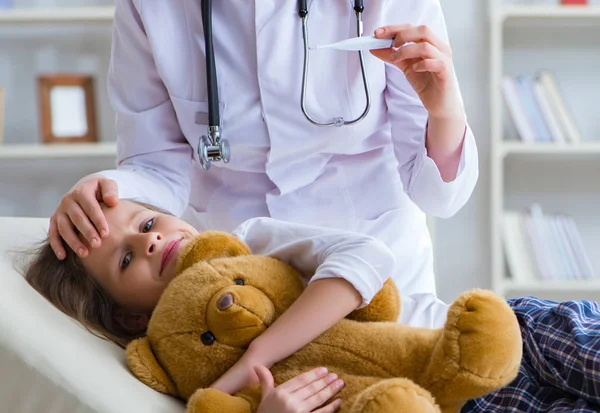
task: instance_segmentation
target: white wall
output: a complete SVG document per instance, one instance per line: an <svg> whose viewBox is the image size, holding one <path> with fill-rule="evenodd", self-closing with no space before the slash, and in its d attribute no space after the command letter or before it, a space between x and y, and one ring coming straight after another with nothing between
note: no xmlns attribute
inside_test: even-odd
<svg viewBox="0 0 600 413"><path fill-rule="evenodd" d="M480 176L477 187L467 205L455 216L446 220L436 220L435 249L437 287L441 300L450 301L463 291L475 287L490 287L490 275L489 180L489 98L488 88L489 75L487 1L477 0L441 0L444 11L454 57L455 68L460 83L468 119L477 141L480 165Z"/></svg>

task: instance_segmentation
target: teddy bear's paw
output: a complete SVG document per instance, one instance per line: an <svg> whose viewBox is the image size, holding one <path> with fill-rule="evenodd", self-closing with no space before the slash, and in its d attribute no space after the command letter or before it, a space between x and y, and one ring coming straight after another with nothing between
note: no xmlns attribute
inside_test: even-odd
<svg viewBox="0 0 600 413"><path fill-rule="evenodd" d="M475 290L463 294L451 305L441 339L434 350L429 368L426 374L428 383L433 385L434 390L428 386L440 404L453 404L459 401L481 396L506 385L515 378L520 365L522 353L522 340L518 322L512 310L504 300L492 292L483 290Z"/></svg>
<svg viewBox="0 0 600 413"><path fill-rule="evenodd" d="M382 380L378 383L367 388L360 393L348 413L383 413L392 412L415 413L440 413L440 410L431 394L427 391L408 379L399 378L395 379Z"/></svg>
<svg viewBox="0 0 600 413"><path fill-rule="evenodd" d="M186 413L221 413L225 412L230 413L251 413L251 407L249 402L243 398L227 394L214 389L199 389L192 395L187 404Z"/></svg>

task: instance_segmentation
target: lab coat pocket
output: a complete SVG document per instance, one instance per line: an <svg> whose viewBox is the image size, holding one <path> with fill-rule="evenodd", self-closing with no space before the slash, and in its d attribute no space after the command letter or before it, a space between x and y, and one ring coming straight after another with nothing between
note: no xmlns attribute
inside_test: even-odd
<svg viewBox="0 0 600 413"><path fill-rule="evenodd" d="M174 108L183 134L193 149L193 156L194 160L198 161L198 145L202 135L207 135L208 131L208 102L204 101L192 101L180 98L174 96L170 96ZM221 102L220 107L221 116L222 118L225 106Z"/></svg>

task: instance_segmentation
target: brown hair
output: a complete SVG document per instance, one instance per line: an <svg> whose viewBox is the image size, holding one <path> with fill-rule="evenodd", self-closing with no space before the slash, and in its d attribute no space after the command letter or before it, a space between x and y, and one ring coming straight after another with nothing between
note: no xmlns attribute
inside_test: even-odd
<svg viewBox="0 0 600 413"><path fill-rule="evenodd" d="M115 312L119 307L112 297L107 293L85 269L79 257L63 242L64 248L67 254L65 259L59 260L52 249L47 238L35 247L25 252L24 260L21 266L26 281L60 311L78 321L93 334L101 338L109 340L123 348L132 340L144 335L145 331L135 333L122 327L115 317ZM130 201L152 210L162 213L168 213L151 205L134 201Z"/></svg>
<svg viewBox="0 0 600 413"><path fill-rule="evenodd" d="M47 239L27 253L33 255L33 260L24 268L24 275L27 282L59 310L78 321L94 335L109 340L122 347L126 346L128 342L144 334L133 334L121 327L114 317L115 311L118 307L116 303L84 268L80 258L63 242L66 253L66 259L58 260Z"/></svg>

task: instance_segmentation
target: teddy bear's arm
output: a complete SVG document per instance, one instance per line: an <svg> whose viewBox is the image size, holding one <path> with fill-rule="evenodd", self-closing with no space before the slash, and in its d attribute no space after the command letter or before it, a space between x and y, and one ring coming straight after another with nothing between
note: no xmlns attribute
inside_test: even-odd
<svg viewBox="0 0 600 413"><path fill-rule="evenodd" d="M252 407L248 400L244 398L227 394L215 389L208 388L197 390L188 401L186 413L252 413Z"/></svg>
<svg viewBox="0 0 600 413"><path fill-rule="evenodd" d="M129 368L140 381L157 391L174 396L178 396L177 388L168 375L159 364L154 355L147 336L133 341L127 346L126 351L127 363Z"/></svg>
<svg viewBox="0 0 600 413"><path fill-rule="evenodd" d="M400 312L400 298L397 288L391 279L388 279L379 292L366 307L354 311L347 316L347 318L357 321L370 322L397 322Z"/></svg>

